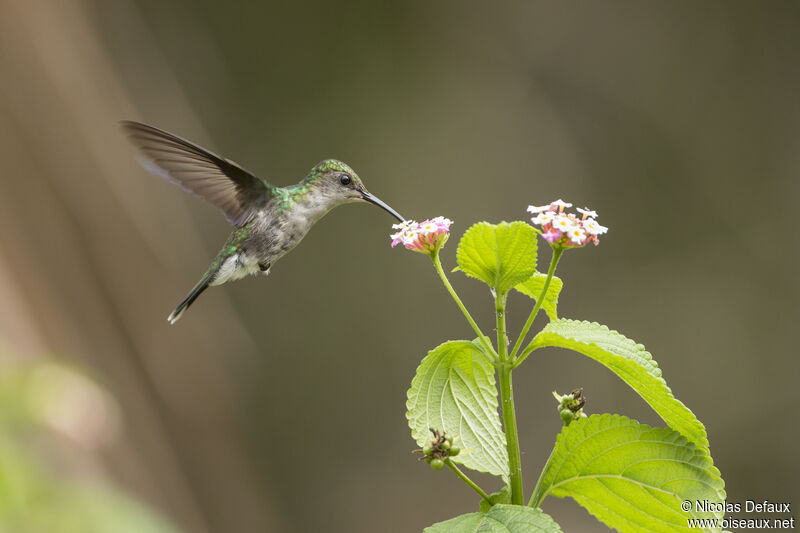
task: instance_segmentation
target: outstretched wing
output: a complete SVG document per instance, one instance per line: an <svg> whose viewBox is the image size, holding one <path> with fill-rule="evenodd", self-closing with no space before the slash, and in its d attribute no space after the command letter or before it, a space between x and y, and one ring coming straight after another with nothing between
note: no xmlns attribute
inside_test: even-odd
<svg viewBox="0 0 800 533"><path fill-rule="evenodd" d="M235 163L179 137L149 125L131 121L124 121L120 124L130 139L141 151L143 157L139 160L148 170L189 192L205 199L218 208L222 210L228 220L235 226L241 226L250 221L256 212L265 205L272 193L273 187Z"/></svg>

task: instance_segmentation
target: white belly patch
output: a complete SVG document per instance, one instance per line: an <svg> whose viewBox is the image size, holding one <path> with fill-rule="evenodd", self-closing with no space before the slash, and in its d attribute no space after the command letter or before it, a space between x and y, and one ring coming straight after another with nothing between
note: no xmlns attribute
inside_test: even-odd
<svg viewBox="0 0 800 533"><path fill-rule="evenodd" d="M247 255L239 254L234 254L226 259L220 267L216 276L211 285L219 285L234 280L239 279L247 275L261 272L257 261L249 258Z"/></svg>

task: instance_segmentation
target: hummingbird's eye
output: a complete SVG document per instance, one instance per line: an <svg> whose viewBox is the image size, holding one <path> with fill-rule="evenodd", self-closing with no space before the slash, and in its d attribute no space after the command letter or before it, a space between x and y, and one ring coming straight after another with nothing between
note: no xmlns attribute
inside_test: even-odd
<svg viewBox="0 0 800 533"><path fill-rule="evenodd" d="M343 174L340 178L340 183L345 186L350 184L352 180L351 176L347 174Z"/></svg>

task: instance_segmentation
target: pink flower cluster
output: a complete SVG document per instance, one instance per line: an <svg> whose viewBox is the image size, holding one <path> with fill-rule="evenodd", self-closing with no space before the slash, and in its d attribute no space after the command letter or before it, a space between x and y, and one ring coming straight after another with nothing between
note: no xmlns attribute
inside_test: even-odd
<svg viewBox="0 0 800 533"><path fill-rule="evenodd" d="M449 229L452 221L446 218L441 216L418 223L412 220L407 220L399 224L392 225L393 229L399 230L398 232L391 235L392 241L391 246L394 247L398 244L403 244L404 247L410 250L425 253L433 253L442 247L449 237Z"/></svg>
<svg viewBox="0 0 800 533"><path fill-rule="evenodd" d="M533 223L542 227L543 238L553 245L566 248L583 246L591 242L596 245L598 244L598 235L606 233L609 229L596 222L597 213L587 208L577 208L581 218L572 213L565 213L564 209L573 205L560 199L547 205L538 207L529 205L527 212L537 215L531 219Z"/></svg>

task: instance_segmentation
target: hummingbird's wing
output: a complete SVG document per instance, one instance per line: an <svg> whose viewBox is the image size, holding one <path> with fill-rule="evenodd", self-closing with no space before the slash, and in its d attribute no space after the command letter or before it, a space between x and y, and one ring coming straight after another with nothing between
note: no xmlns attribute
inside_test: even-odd
<svg viewBox="0 0 800 533"><path fill-rule="evenodd" d="M223 211L228 220L235 226L241 226L249 222L257 211L264 206L273 193L274 187L254 175L237 164L177 136L149 125L131 121L124 121L120 124L130 139L141 151L143 156L140 161L148 170L189 192L205 199Z"/></svg>

